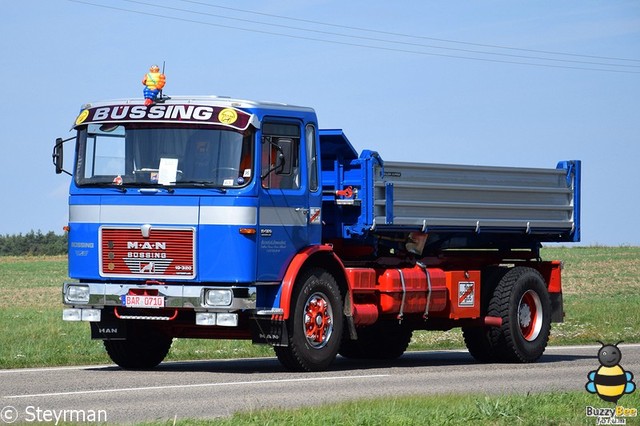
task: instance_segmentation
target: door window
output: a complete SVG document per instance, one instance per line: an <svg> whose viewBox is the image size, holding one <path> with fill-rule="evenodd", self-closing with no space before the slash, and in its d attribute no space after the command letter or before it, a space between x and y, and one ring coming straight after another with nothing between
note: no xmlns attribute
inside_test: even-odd
<svg viewBox="0 0 640 426"><path fill-rule="evenodd" d="M299 126L292 124L270 123L265 123L263 127L261 168L262 168L262 187L268 189L296 189L300 188L300 166L299 162L300 140L300 130Z"/></svg>

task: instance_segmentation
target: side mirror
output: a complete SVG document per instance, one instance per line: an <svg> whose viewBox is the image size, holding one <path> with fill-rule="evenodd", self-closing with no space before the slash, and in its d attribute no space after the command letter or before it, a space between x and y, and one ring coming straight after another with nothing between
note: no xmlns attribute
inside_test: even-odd
<svg viewBox="0 0 640 426"><path fill-rule="evenodd" d="M53 149L52 156L52 160L55 167L56 174L66 173L70 176L72 175L68 171L64 170L64 166L63 164L64 160L64 156L63 143L76 138L74 137L64 140L61 138L57 138Z"/></svg>
<svg viewBox="0 0 640 426"><path fill-rule="evenodd" d="M53 163L55 167L56 174L61 174L63 170L63 142L62 138L57 138L54 147L52 155Z"/></svg>
<svg viewBox="0 0 640 426"><path fill-rule="evenodd" d="M292 159L294 143L292 139L280 138L275 142L272 141L270 136L263 139L263 143L268 142L270 149L274 149L277 153L275 158L275 162L261 177L261 179L265 179L270 173L274 172L278 175L290 175L292 172L293 157Z"/></svg>
<svg viewBox="0 0 640 426"><path fill-rule="evenodd" d="M290 139L284 139L280 138L278 142L278 154L277 163L275 167L276 174L290 175L292 172L292 157L293 141Z"/></svg>

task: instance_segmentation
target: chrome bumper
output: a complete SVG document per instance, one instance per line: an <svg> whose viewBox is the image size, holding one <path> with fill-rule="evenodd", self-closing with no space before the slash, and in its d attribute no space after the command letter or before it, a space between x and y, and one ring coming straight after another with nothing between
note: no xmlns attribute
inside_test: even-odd
<svg viewBox="0 0 640 426"><path fill-rule="evenodd" d="M86 307L98 308L111 306L118 307L123 306L122 298L129 294L130 290L138 290L157 291L157 295L165 298L165 308L181 308L192 309L196 311L219 312L227 312L256 309L256 287L242 286L233 286L229 287L202 285L184 285L178 284L164 285L160 284L152 285L89 283L68 282L63 285L63 303L68 306L81 308ZM205 293L211 289L220 290L232 290L233 296L230 304L222 306L213 306L206 303ZM73 300L69 299L69 286L87 286L89 290L88 300L84 301Z"/></svg>

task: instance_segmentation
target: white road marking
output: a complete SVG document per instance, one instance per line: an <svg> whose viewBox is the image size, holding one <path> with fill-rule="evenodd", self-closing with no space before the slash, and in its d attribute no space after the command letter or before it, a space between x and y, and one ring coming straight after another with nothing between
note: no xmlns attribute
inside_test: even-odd
<svg viewBox="0 0 640 426"><path fill-rule="evenodd" d="M4 369L0 370L0 374L9 374L30 373L49 372L71 370L96 369L104 368L115 367L115 365L88 365L84 366L71 366L53 367L33 368L11 369Z"/></svg>
<svg viewBox="0 0 640 426"><path fill-rule="evenodd" d="M381 374L377 375L343 376L285 379L276 379L251 381L216 383L208 383L181 385L155 386L148 387L105 389L66 392L48 393L21 395L12 395L6 396L3 398L11 399L64 396L108 393L157 390L182 389L208 387L217 387L247 385L255 385L281 383L304 382L309 382L335 380L346 380L363 379L387 377L391 375L388 374Z"/></svg>

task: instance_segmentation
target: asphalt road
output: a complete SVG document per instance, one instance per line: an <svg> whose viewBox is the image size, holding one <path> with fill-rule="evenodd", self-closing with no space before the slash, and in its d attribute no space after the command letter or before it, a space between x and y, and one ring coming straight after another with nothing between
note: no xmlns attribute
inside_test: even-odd
<svg viewBox="0 0 640 426"><path fill-rule="evenodd" d="M521 393L557 390L584 390L588 372L600 366L597 359L598 346L549 347L541 360L533 364L478 364L464 351L409 352L393 363L359 362L339 358L329 371L321 373L287 373L274 358L163 363L151 372L128 372L113 366L94 366L35 369L0 370L0 423L10 421L34 423L39 421L74 420L105 420L112 423L228 416L235 412L270 407L292 407L365 398L417 394L458 393ZM623 368L640 378L640 344L620 344Z"/></svg>

